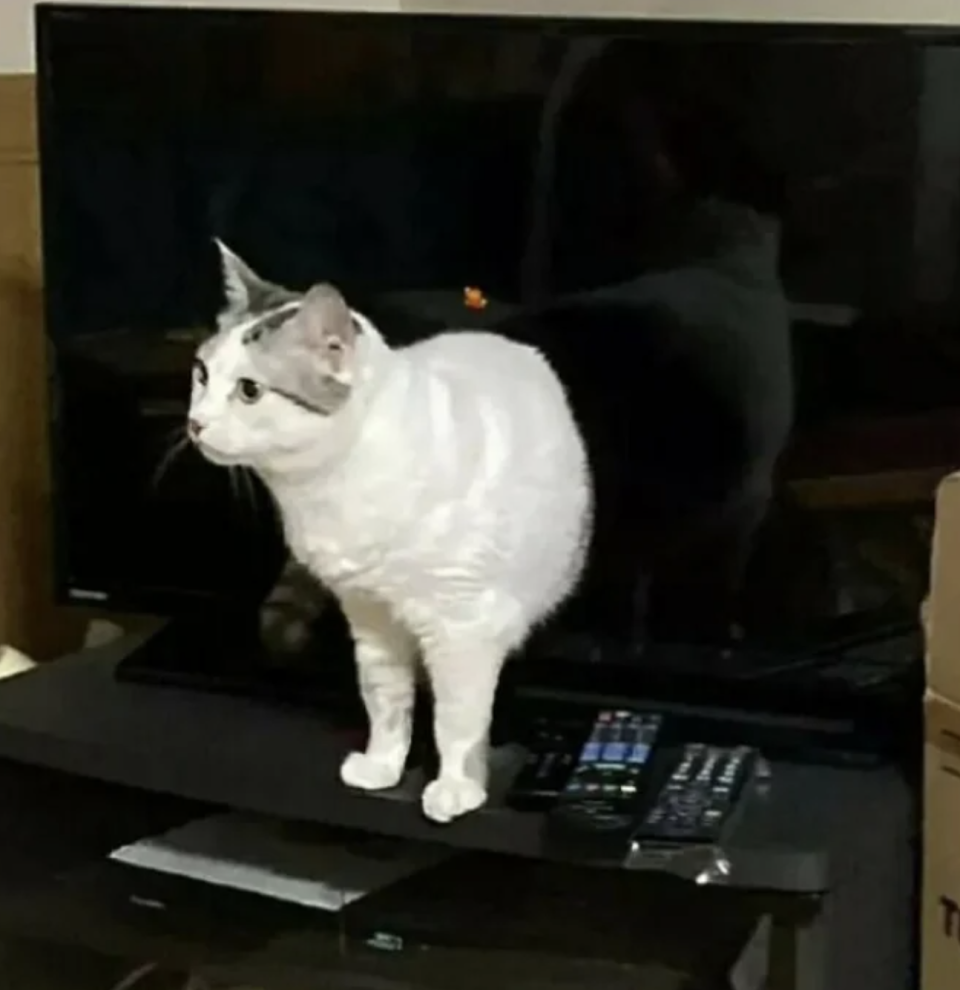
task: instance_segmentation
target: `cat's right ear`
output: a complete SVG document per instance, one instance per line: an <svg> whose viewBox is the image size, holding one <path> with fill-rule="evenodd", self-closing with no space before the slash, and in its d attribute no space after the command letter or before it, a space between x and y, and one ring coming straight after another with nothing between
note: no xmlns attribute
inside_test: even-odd
<svg viewBox="0 0 960 990"><path fill-rule="evenodd" d="M228 247L224 242L217 238L215 242L220 258L224 293L226 306L223 315L230 317L238 317L253 312L265 311L297 298L297 294L263 279L237 254Z"/></svg>

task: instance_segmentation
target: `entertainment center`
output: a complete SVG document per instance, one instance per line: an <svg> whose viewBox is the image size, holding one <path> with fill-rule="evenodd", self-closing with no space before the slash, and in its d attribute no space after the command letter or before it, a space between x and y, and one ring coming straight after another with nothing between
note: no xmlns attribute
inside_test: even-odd
<svg viewBox="0 0 960 990"><path fill-rule="evenodd" d="M950 426L932 435L922 424L953 421L954 240L930 221L950 212L919 179L953 138L952 121L932 108L960 63L958 36L887 28L655 22L621 19L141 8L72 4L38 5L38 86L58 591L65 602L165 616L155 629L0 682L0 790L10 789L21 825L0 811L0 920L52 939L68 937L275 987L323 977L332 985L443 986L643 986L902 990L913 969L917 768L924 669L915 590L925 582L928 476L960 458ZM301 291L319 277L336 282L392 343L411 343L445 328L589 332L590 319L615 319L626 343L610 360L636 371L634 388L615 397L650 427L621 438L632 493L598 567L614 601L633 562L616 559L626 533L650 554L630 576L628 608L577 595L507 668L497 700L489 804L445 827L424 820L418 798L435 765L426 696L418 701L414 750L401 787L371 795L343 787L337 767L365 733L349 637L337 608L328 603L299 655L269 655L256 616L286 557L270 500L257 483L238 500L228 477L189 451L165 460L169 434L183 431L192 352L214 322L222 291L213 238L227 238L271 278ZM293 823L323 844L375 837L442 848L441 862L328 915L269 894L199 882L195 873L118 864L112 854L221 815L227 846L234 813ZM894 565L873 566L894 532L910 534ZM59 852L50 834L67 814L80 826ZM858 497L836 495L839 462ZM887 99L882 127L868 110Z"/></svg>
<svg viewBox="0 0 960 990"><path fill-rule="evenodd" d="M300 978L362 979L365 972L412 986L473 986L479 959L509 985L537 987L562 979L602 986L642 986L665 966L675 974L664 986L719 986L753 936L761 930L761 967L775 987L794 988L866 985L899 989L910 970L914 804L908 783L896 766L838 767L771 760L769 790L753 797L724 842L719 859L664 862L637 860L623 868L563 865L545 834L545 813L505 808L502 798L521 759L516 751L499 754L490 806L449 826L432 826L419 813L420 772L414 770L399 790L372 796L343 789L336 770L350 737L318 717L220 695L117 683L114 666L134 644L122 643L57 663L5 683L0 694L0 752L38 776L38 796L30 783L3 785L16 819L0 814L0 827L17 837L0 861L0 874L12 880L0 902L2 924L37 937L79 939L103 949L178 962L186 955L199 969L274 986L287 966L300 966ZM103 858L113 849L226 806L298 822L312 822L451 847L461 854L441 867L359 901L335 924L345 926L346 956L325 948L324 920L267 898L196 890L196 882L107 865ZM25 772L5 761L0 780L18 780ZM78 840L66 840L57 824L66 813ZM206 945L197 947L196 913L203 913Z"/></svg>

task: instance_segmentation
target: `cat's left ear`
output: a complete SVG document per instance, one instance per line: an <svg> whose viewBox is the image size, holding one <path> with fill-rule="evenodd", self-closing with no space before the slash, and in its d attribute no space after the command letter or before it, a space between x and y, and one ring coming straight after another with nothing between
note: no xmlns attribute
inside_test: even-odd
<svg viewBox="0 0 960 990"><path fill-rule="evenodd" d="M356 321L341 293L332 285L324 283L312 287L304 298L296 318L303 341L310 354L323 366L324 373L344 385L349 385L352 380L354 350L359 329Z"/></svg>
<svg viewBox="0 0 960 990"><path fill-rule="evenodd" d="M296 294L261 277L237 254L218 238L214 240L220 256L224 295L226 306L224 312L227 316L238 317L254 312L262 312L296 299Z"/></svg>

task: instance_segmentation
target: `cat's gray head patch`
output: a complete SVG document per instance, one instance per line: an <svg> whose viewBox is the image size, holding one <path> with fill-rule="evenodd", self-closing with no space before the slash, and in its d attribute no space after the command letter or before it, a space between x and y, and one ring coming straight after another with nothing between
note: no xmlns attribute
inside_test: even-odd
<svg viewBox="0 0 960 990"><path fill-rule="evenodd" d="M334 414L349 398L355 379L357 338L361 330L342 295L333 285L323 283L311 288L298 305L278 309L250 328L253 336L247 342L253 362L261 371L269 388L304 407L321 415Z"/></svg>
<svg viewBox="0 0 960 990"><path fill-rule="evenodd" d="M295 316L301 306L301 299L296 301L285 303L258 316L252 316L252 321L245 328L243 332L242 341L245 345L258 342L264 337L277 331L289 320Z"/></svg>
<svg viewBox="0 0 960 990"><path fill-rule="evenodd" d="M303 294L264 280L245 262L222 242L217 240L223 275L226 306L220 317L221 329L241 333L241 340L265 386L302 407L322 415L332 415L347 401L354 382L356 340L360 328L342 295L334 286L322 282Z"/></svg>

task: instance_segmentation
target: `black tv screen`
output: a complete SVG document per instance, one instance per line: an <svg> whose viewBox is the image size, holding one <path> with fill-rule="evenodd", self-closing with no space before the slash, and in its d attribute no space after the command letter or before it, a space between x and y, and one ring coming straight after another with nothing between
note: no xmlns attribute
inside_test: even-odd
<svg viewBox="0 0 960 990"><path fill-rule="evenodd" d="M829 537L804 493L830 477L925 476L960 462L960 149L960 37L877 31L362 14L128 9L53 5L38 7L38 65L47 322L54 384L52 414L59 589L68 599L175 615L225 602L255 604L274 580L285 555L270 501L256 483L205 463L188 447L169 455L183 432L193 348L210 330L223 297L215 238L221 239L272 280L297 289L327 279L397 345L449 327L530 325L601 294L623 338L620 402L644 425L622 467L641 494L605 511L605 532L657 528L650 559L616 561L615 539L602 547L603 565L626 571L651 611L681 622L690 602L715 595L725 621L842 611L843 587L828 601ZM630 316L636 298L651 299L672 318L656 328ZM491 301L481 313L464 304L468 288ZM719 425L725 416L739 432L729 444ZM675 353L683 354L685 374L673 375Z"/></svg>

